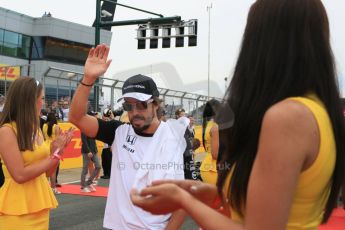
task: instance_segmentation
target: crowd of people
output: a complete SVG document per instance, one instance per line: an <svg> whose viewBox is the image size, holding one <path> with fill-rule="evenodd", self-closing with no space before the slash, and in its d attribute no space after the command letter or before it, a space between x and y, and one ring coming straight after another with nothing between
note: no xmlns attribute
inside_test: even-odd
<svg viewBox="0 0 345 230"><path fill-rule="evenodd" d="M56 171L64 149L71 139L74 130L62 132L55 118L65 119L67 114L68 120L81 130L82 136L83 169L81 175L81 192L95 192L94 179L98 177L100 166L95 139L105 143L102 153L103 179L109 179L109 190L105 209L103 227L109 229L178 229L187 214L203 229L317 229L320 224L327 222L338 200L345 183L345 127L330 40L330 33L326 10L320 0L256 0L250 9L239 55L232 79L223 101L209 100L204 106L202 126L202 140L195 139L194 120L182 107L176 110L174 119L167 118L156 84L152 78L138 74L127 79L122 86L122 95L119 101L128 118L128 122L118 121L110 109L104 110L101 118L91 111L88 100L92 87L100 76L104 75L111 63L108 45L101 44L91 49L84 67L84 74L70 103L59 116L58 104L53 104L40 131L39 117L44 100L42 85L33 78L22 77L14 81L9 89L0 119L0 157L3 162L4 183L0 190L0 229L47 229L49 222L49 210L58 206L53 192L56 188ZM201 145L205 148L206 155L199 168L194 161L194 150ZM41 194L40 202L32 203L28 197L29 193ZM87 180L86 178L90 161L95 165ZM50 186L45 175L46 171L52 177Z"/></svg>
<svg viewBox="0 0 345 230"><path fill-rule="evenodd" d="M45 119L43 120L45 121L48 114L50 113L54 113L58 121L65 122L69 121L68 120L68 118L70 103L71 100L69 96L65 96L67 97L61 97L60 100L52 100L48 102L48 101L45 102L43 107L41 111L41 118Z"/></svg>

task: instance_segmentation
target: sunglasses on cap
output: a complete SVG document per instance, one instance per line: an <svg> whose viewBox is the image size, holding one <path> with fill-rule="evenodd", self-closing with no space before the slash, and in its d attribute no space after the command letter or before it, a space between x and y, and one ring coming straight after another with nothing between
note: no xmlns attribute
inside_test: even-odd
<svg viewBox="0 0 345 230"><path fill-rule="evenodd" d="M124 102L122 105L124 110L128 112L134 110L135 107L136 109L137 110L142 111L147 109L149 103L153 102L153 99L149 99L148 101L139 101L135 103Z"/></svg>

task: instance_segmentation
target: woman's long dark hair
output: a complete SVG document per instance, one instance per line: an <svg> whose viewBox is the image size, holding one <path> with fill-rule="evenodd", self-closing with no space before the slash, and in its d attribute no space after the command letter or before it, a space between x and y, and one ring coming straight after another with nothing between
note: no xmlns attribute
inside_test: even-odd
<svg viewBox="0 0 345 230"><path fill-rule="evenodd" d="M53 126L57 124L57 119L54 112L49 112L47 118L47 135L50 137L52 137L53 130Z"/></svg>
<svg viewBox="0 0 345 230"><path fill-rule="evenodd" d="M6 96L6 100L3 111L2 115L0 118L0 127L6 123L15 122L17 129L17 138L18 144L20 151L30 150L32 151L34 146L34 142L33 142L38 134L40 126L39 125L39 115L37 111L37 100L41 93L43 88L41 84L33 78L29 77L20 77L12 83Z"/></svg>
<svg viewBox="0 0 345 230"><path fill-rule="evenodd" d="M247 190L249 178L257 152L259 135L264 114L274 104L289 97L302 96L310 92L314 92L324 104L332 124L336 145L336 163L332 179L331 192L326 205L323 222L326 222L336 204L337 198L344 179L345 130L343 114L340 104L340 99L333 54L331 49L328 19L325 9L320 0L258 0L253 5L250 10L240 52L232 80L225 97L226 101L235 113L235 121L232 128L220 131L220 140L227 144L221 163L234 166L233 176L230 184L228 198L235 210L242 215L245 207ZM230 169L226 168L220 172L217 184L219 193L223 187Z"/></svg>
<svg viewBox="0 0 345 230"><path fill-rule="evenodd" d="M207 124L211 119L215 117L216 113L217 113L220 106L220 102L215 99L212 99L206 102L203 112L202 127L202 136L203 146L205 150L206 151L207 151L205 145L205 133Z"/></svg>

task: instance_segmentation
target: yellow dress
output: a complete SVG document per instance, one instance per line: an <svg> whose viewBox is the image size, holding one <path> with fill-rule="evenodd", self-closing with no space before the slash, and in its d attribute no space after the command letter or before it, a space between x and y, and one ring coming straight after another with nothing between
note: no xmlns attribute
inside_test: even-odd
<svg viewBox="0 0 345 230"><path fill-rule="evenodd" d="M50 138L48 135L48 125L46 122L43 126L42 130L45 136L47 144L50 146L50 142L51 143L53 139L55 139L56 134L55 133L55 129L56 125L54 124L52 128L52 133Z"/></svg>
<svg viewBox="0 0 345 230"><path fill-rule="evenodd" d="M45 173L43 173L37 177L31 180L21 184L15 182L9 173L5 164L2 165L5 179L4 185L0 189L0 229L12 230L45 230L49 228L49 210L57 207L58 203L50 187ZM29 151L29 150L21 152L25 166L38 162L46 158L50 153L49 147L44 141L41 145L34 145L34 151ZM6 124L4 126L12 127L16 133L16 123Z"/></svg>
<svg viewBox="0 0 345 230"><path fill-rule="evenodd" d="M212 120L207 123L205 131L205 146L207 153L201 164L200 169L200 171L203 182L212 184L216 184L218 175L217 172L217 160L216 160L212 158L211 149L211 137L210 132L213 127L217 126L217 124Z"/></svg>
<svg viewBox="0 0 345 230"><path fill-rule="evenodd" d="M332 125L327 112L322 102L314 95L309 95L306 97L293 97L288 99L299 101L310 109L314 116L318 125L320 134L320 148L317 158L311 166L300 174L289 216L286 229L291 230L312 229L316 230L321 223L326 203L330 193L332 175L334 170L336 158L336 148ZM231 219L242 224L243 219L229 206L231 213ZM231 178L231 172L229 174L223 188L224 194L228 194L228 190Z"/></svg>

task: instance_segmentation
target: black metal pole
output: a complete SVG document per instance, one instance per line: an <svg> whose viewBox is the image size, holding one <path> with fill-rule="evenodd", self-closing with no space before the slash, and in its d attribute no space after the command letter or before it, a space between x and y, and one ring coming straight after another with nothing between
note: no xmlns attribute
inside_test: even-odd
<svg viewBox="0 0 345 230"><path fill-rule="evenodd" d="M115 26L135 25L142 24L150 23L159 24L173 23L174 22L181 21L181 17L179 16L171 16L173 17L154 18L141 19L129 20L120 21L108 22L100 22L99 25L100 27Z"/></svg>
<svg viewBox="0 0 345 230"><path fill-rule="evenodd" d="M101 24L100 17L101 1L102 0L96 0L96 13L95 30L95 48L99 43L100 45L100 22Z"/></svg>
<svg viewBox="0 0 345 230"><path fill-rule="evenodd" d="M125 7L131 9L143 12L154 15L161 17L165 17L161 14L160 14L152 12L137 8L122 4L109 0L104 0L102 1L113 3L113 4Z"/></svg>
<svg viewBox="0 0 345 230"><path fill-rule="evenodd" d="M100 44L100 29L101 17L100 19L101 0L96 0L96 13L95 30L95 47ZM99 88L97 84L99 81L97 78L96 83L94 86L94 94L95 106L94 110L97 111L98 111L99 103Z"/></svg>

